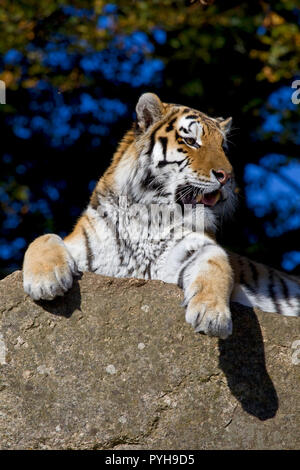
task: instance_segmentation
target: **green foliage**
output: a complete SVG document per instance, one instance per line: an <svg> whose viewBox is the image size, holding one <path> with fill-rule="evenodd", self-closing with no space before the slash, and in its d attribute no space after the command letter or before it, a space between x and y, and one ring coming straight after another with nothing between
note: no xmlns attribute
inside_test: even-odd
<svg viewBox="0 0 300 470"><path fill-rule="evenodd" d="M0 77L13 89L19 86L33 87L41 77L45 77L64 90L80 86L87 78L77 69L72 70L67 74L52 76L48 68L42 65L43 47L48 41L60 41L62 37L68 37L70 50L87 49L91 47L97 50L103 49L114 35L121 33L127 34L135 30L148 32L159 25L169 33L168 55L163 55L164 62L180 60L193 61L199 58L208 64L214 63L217 51L222 51L226 41L231 41L235 50L241 54L247 54L250 60L258 62L257 79L276 82L283 78L288 80L299 67L300 30L291 12L297 8L297 0L248 2L216 1L206 7L200 1L192 3L182 0L177 1L167 0L137 1L119 0L117 4L119 13L118 18L111 30L97 27L97 20L107 2L100 0L72 0L72 6L81 9L86 9L89 13L83 17L65 15L61 7L66 3L58 0L48 0L44 2L37 0L20 1L0 0L0 53L4 54L8 49L17 49L25 55L29 65L25 77L19 66L7 66ZM197 94L200 90L192 86L186 88L189 95L194 89ZM28 47L28 43L34 43L38 49L31 51Z"/></svg>

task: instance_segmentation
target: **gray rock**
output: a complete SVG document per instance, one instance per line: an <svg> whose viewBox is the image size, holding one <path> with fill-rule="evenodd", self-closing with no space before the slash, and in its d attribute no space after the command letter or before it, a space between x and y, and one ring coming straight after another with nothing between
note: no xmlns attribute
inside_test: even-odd
<svg viewBox="0 0 300 470"><path fill-rule="evenodd" d="M225 341L196 334L184 320L184 311L180 304L183 295L176 286L157 281L117 279L85 273L65 297L51 302L33 302L22 290L22 272L15 272L0 282L0 449L282 449L299 449L300 427L299 409L300 355L291 345L300 347L300 319L284 317L243 308L237 304L233 306L234 333L232 337Z"/></svg>

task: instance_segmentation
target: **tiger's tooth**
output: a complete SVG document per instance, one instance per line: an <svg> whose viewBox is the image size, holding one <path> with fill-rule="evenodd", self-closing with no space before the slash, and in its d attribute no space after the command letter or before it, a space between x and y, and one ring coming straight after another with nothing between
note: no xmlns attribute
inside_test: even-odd
<svg viewBox="0 0 300 470"><path fill-rule="evenodd" d="M217 203L219 200L221 196L220 190L216 195L215 203Z"/></svg>

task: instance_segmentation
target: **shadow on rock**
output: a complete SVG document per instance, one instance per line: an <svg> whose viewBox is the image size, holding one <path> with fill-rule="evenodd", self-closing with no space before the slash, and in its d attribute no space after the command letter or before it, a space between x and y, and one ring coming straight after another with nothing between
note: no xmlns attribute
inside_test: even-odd
<svg viewBox="0 0 300 470"><path fill-rule="evenodd" d="M229 387L234 396L238 399L245 411L261 420L266 420L275 416L278 408L278 399L276 391L266 369L263 340L260 327L255 312L251 309L245 308L241 306L235 307L234 305L232 309L233 329L233 335L229 338L225 340L219 340L219 353L220 351L219 363L220 367L225 373Z"/></svg>
<svg viewBox="0 0 300 470"><path fill-rule="evenodd" d="M81 310L81 296L79 284L78 279L74 279L73 285L71 289L63 296L58 297L53 300L49 301L44 300L36 301L37 304L45 310L55 315L62 316L68 318L72 315L75 310Z"/></svg>

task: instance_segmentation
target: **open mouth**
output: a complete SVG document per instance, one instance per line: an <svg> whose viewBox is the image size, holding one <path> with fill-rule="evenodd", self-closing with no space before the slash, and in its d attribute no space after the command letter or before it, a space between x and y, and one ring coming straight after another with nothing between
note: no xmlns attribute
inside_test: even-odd
<svg viewBox="0 0 300 470"><path fill-rule="evenodd" d="M223 200L221 190L216 190L211 192L207 192L203 193L198 190L200 189L193 186L183 186L177 189L176 196L176 201L180 203L181 205L190 204L194 207L198 204L202 204L207 207L214 207L219 201Z"/></svg>

